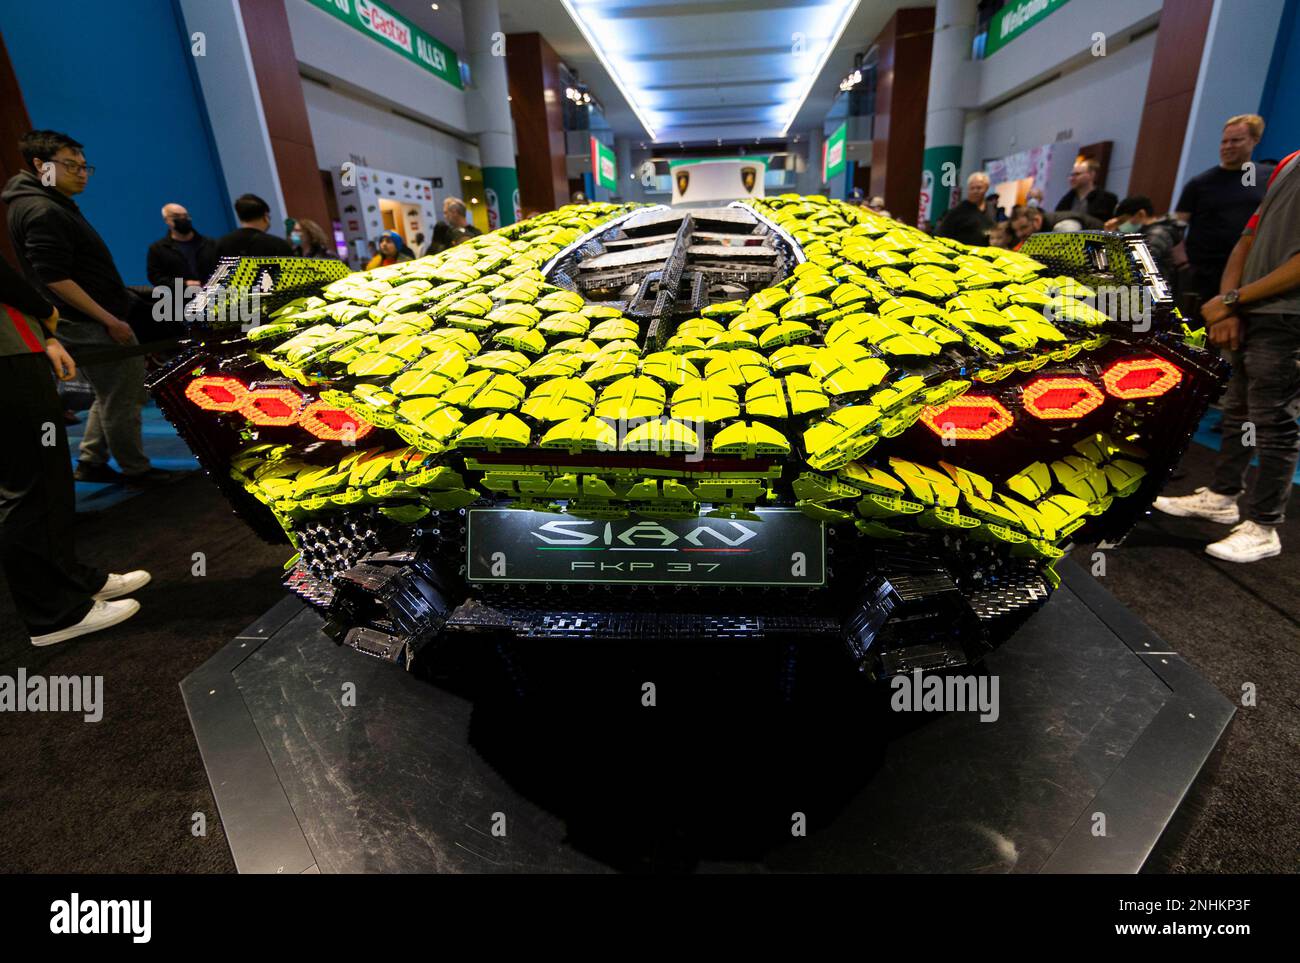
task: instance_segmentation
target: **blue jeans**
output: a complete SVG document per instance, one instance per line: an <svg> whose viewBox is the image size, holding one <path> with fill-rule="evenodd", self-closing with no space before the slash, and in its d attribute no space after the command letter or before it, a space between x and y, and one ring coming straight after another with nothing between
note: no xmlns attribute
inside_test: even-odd
<svg viewBox="0 0 1300 963"><path fill-rule="evenodd" d="M1245 490L1245 477L1253 456L1259 455L1259 469L1244 517L1263 525L1276 526L1283 521L1300 450L1300 315L1249 315L1246 320L1245 342L1241 350L1224 352L1232 367L1232 375L1221 401L1223 412L1221 449L1211 490L1221 495L1238 496ZM1248 429L1253 424L1253 442Z"/></svg>

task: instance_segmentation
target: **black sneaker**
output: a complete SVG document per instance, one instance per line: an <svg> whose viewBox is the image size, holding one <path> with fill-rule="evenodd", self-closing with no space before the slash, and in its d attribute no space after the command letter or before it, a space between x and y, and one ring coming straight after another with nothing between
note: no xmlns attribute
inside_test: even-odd
<svg viewBox="0 0 1300 963"><path fill-rule="evenodd" d="M150 468L143 472L122 476L127 486L135 489L156 487L173 483L185 476L187 472L173 471L157 468Z"/></svg>
<svg viewBox="0 0 1300 963"><path fill-rule="evenodd" d="M105 464L91 464L80 460L73 476L76 481L103 484L122 484L127 481L127 477Z"/></svg>

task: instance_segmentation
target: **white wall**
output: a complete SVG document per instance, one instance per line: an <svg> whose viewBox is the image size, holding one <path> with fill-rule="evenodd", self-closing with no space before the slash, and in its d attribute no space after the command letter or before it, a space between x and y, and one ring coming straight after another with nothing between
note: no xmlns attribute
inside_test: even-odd
<svg viewBox="0 0 1300 963"><path fill-rule="evenodd" d="M436 206L440 208L442 197L459 194L458 159L477 165L480 159L477 146L403 117L348 94L325 87L304 77L302 84L318 164L333 171L355 154L365 159L367 166L420 178L442 177L443 189L434 191Z"/></svg>
<svg viewBox="0 0 1300 963"><path fill-rule="evenodd" d="M1071 69L1093 60L1094 36L1103 34L1111 57L1124 44L1128 35L1157 21L1165 0L1074 0L1059 8L1005 47L979 63L979 83L974 105L984 106L1025 88L1063 69ZM1145 97L1145 84L1129 94L1141 101Z"/></svg>
<svg viewBox="0 0 1300 963"><path fill-rule="evenodd" d="M1062 140L1084 144L1110 140L1113 145L1105 187L1122 198L1127 190L1157 34L1152 32L1102 58L1090 58L1084 66L1066 73L1050 83L1034 89L986 113L972 111L967 114L966 152L962 164L969 172L985 161L1057 141L1061 131L1073 131ZM1029 33L1049 24L1059 14L1054 14ZM993 59L1008 55L1014 44L996 54ZM1055 206L1058 197L1046 198L1050 206ZM1170 145L1176 151L1180 145Z"/></svg>

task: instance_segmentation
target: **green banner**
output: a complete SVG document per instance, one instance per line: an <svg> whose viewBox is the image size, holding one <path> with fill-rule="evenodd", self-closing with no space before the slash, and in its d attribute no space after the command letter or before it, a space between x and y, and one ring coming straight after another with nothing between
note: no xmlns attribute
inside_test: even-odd
<svg viewBox="0 0 1300 963"><path fill-rule="evenodd" d="M983 56L988 57L1065 4L1068 0L1012 0L993 17L990 23Z"/></svg>
<svg viewBox="0 0 1300 963"><path fill-rule="evenodd" d="M922 181L918 207L918 216L934 227L953 204L961 187L959 179L962 155L962 144L925 148L923 155Z"/></svg>
<svg viewBox="0 0 1300 963"><path fill-rule="evenodd" d="M482 172L489 220L488 231L514 223L521 218L517 171L512 167L483 167Z"/></svg>
<svg viewBox="0 0 1300 963"><path fill-rule="evenodd" d="M823 182L829 183L831 179L844 171L846 162L846 149L847 121L829 135L824 145L823 170Z"/></svg>
<svg viewBox="0 0 1300 963"><path fill-rule="evenodd" d="M375 0L306 0L311 4L325 11L455 87L463 88L458 60L454 51L440 41L409 23Z"/></svg>
<svg viewBox="0 0 1300 963"><path fill-rule="evenodd" d="M596 184L612 192L617 192L618 188L617 177L617 166L614 151L602 143L593 136L590 140L593 177Z"/></svg>

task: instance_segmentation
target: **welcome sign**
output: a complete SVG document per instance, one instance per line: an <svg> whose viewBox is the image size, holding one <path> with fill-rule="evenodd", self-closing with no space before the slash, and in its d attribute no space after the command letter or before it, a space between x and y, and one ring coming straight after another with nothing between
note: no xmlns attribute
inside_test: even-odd
<svg viewBox="0 0 1300 963"><path fill-rule="evenodd" d="M311 4L328 13L457 88L462 88L458 58L453 50L430 35L415 27L375 0L306 0Z"/></svg>
<svg viewBox="0 0 1300 963"><path fill-rule="evenodd" d="M985 45L985 57L989 56L1006 45L1065 4L1068 0L1014 0L1000 10L991 20Z"/></svg>

